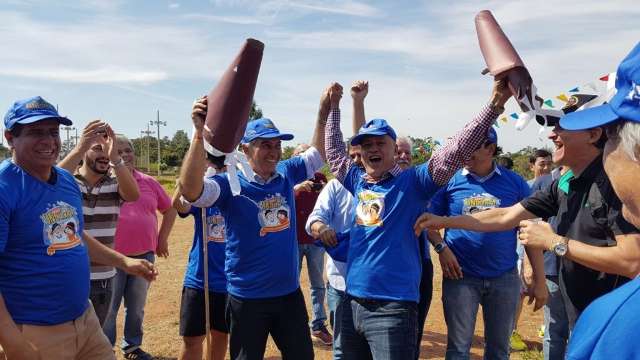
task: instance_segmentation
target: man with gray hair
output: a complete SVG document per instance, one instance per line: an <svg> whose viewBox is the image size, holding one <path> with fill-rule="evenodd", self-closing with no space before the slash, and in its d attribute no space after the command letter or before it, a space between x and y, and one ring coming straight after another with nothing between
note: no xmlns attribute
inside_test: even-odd
<svg viewBox="0 0 640 360"><path fill-rule="evenodd" d="M640 179L640 71L640 44L639 42L618 67L616 79L617 94L606 104L569 115L561 120L561 126L571 130L581 130L604 126L608 139L605 145L603 156L604 169L612 185L622 204L622 216L636 227L640 227L640 195L636 187ZM569 343L567 359L606 358L618 358L631 359L640 357L640 348L630 338L640 327L640 320L637 315L640 310L640 278L636 276L640 270L640 241L629 239L613 247L599 248L592 252L592 257L601 261L608 259L612 262L635 262L634 271L628 274L636 279L593 302L584 312L577 323Z"/></svg>
<svg viewBox="0 0 640 360"><path fill-rule="evenodd" d="M396 155L396 161L399 167L404 170L412 166L412 155L413 141L407 136L401 136L396 139L397 152Z"/></svg>

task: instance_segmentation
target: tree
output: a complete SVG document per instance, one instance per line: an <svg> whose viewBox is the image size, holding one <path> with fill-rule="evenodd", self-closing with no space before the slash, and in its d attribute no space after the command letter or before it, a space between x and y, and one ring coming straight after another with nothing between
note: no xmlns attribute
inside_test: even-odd
<svg viewBox="0 0 640 360"><path fill-rule="evenodd" d="M259 107L258 106L254 99L252 102L252 107L250 112L249 119L252 120L258 119L263 117L263 113L261 108Z"/></svg>
<svg viewBox="0 0 640 360"><path fill-rule="evenodd" d="M167 146L163 148L163 162L170 166L180 166L182 161L190 145L189 139L186 132L183 130L178 130L173 137Z"/></svg>

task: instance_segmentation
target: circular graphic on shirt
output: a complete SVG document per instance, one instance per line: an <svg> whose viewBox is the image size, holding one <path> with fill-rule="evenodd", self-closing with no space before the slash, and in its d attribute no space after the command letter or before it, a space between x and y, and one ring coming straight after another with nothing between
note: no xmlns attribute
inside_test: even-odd
<svg viewBox="0 0 640 360"><path fill-rule="evenodd" d="M47 246L47 254L51 256L58 251L72 248L81 244L81 239L77 234L79 230L79 222L76 209L72 206L62 201L59 201L54 204L50 204L47 209L40 217L43 223L43 238L44 242Z"/></svg>
<svg viewBox="0 0 640 360"><path fill-rule="evenodd" d="M224 218L221 214L215 214L207 217L207 241L218 242L225 242L226 225Z"/></svg>
<svg viewBox="0 0 640 360"><path fill-rule="evenodd" d="M264 236L268 233L282 231L289 228L290 224L290 209L285 198L278 193L275 194L268 197L258 203L259 210L258 211L258 220L261 227L260 232L260 236Z"/></svg>
<svg viewBox="0 0 640 360"><path fill-rule="evenodd" d="M369 226L381 226L383 223L382 219L384 212L384 194L368 190L364 190L357 194L358 204L356 208L356 223L360 225Z"/></svg>

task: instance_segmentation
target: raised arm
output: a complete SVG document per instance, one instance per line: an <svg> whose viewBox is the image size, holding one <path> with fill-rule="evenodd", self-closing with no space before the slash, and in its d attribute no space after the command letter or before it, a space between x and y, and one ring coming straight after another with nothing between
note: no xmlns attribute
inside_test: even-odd
<svg viewBox="0 0 640 360"><path fill-rule="evenodd" d="M138 200L139 196L139 189L132 172L126 166L121 156L121 150L118 149L115 132L113 130L109 125L106 125L105 129L107 137L98 137L98 142L100 143L107 154L114 173L118 183L118 192L123 200L131 202Z"/></svg>
<svg viewBox="0 0 640 360"><path fill-rule="evenodd" d="M414 228L417 235L425 229L438 230L445 228L455 228L481 232L493 232L510 230L518 226L521 220L537 218L534 214L528 211L519 203L510 207L504 208L495 208L468 215L461 215L452 217L440 216L428 213L421 215L415 223Z"/></svg>
<svg viewBox="0 0 640 360"><path fill-rule="evenodd" d="M104 136L105 132L106 123L100 120L93 120L87 124L83 131L81 136L76 145L57 165L71 173L74 174L81 161L82 161L85 154L91 147L97 138Z"/></svg>
<svg viewBox="0 0 640 360"><path fill-rule="evenodd" d="M313 135L310 145L314 147L319 151L323 161L326 161L325 144L325 132L326 124L329 113L331 107L330 100L330 94L332 89L336 83L332 83L328 88L324 90L320 100L320 103L318 111L317 118Z"/></svg>
<svg viewBox="0 0 640 360"><path fill-rule="evenodd" d="M339 104L342 94L342 88L331 92L330 97L331 106L328 120L326 126L325 138L326 156L330 169L338 181L343 182L348 170L353 163L347 154L345 145L340 127L340 111Z"/></svg>
<svg viewBox="0 0 640 360"><path fill-rule="evenodd" d="M174 209L176 209L179 214L187 214L191 211L191 207L190 203L183 201L181 189L178 180L177 182L176 188L175 190L172 199L172 205Z"/></svg>
<svg viewBox="0 0 640 360"><path fill-rule="evenodd" d="M475 150L485 141L487 132L497 118L504 110L504 105L511 95L504 80L495 80L493 90L489 103L482 108L479 114L460 131L447 141L443 147L435 151L429 163L429 172L434 182L438 185L444 185L464 163Z"/></svg>
<svg viewBox="0 0 640 360"><path fill-rule="evenodd" d="M368 81L359 80L354 83L351 88L351 94L353 101L353 117L352 126L353 134L356 135L361 127L363 126L366 120L365 116L364 105L364 100L368 93Z"/></svg>
<svg viewBox="0 0 640 360"><path fill-rule="evenodd" d="M194 126L194 131L193 138L184 160L181 168L179 182L182 193L186 200L193 202L199 198L203 191L204 184L203 177L205 172L206 160L204 145L204 139L203 135L205 118L207 109L207 98L203 97L196 100L193 106L191 115Z"/></svg>

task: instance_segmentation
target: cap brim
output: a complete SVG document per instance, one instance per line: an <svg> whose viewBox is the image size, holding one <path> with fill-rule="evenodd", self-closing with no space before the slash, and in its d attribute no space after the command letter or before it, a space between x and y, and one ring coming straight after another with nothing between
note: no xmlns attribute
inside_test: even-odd
<svg viewBox="0 0 640 360"><path fill-rule="evenodd" d="M582 130L594 128L600 126L616 121L619 117L612 109L609 103L583 110L570 113L560 119L559 124L563 129L570 130Z"/></svg>
<svg viewBox="0 0 640 360"><path fill-rule="evenodd" d="M55 119L61 124L67 126L69 126L73 124L71 120L67 118L63 117L59 117L48 115L37 115L39 116L34 116L24 119L16 121L13 126L15 126L15 124L20 124L25 125L34 123L40 121L51 119Z"/></svg>
<svg viewBox="0 0 640 360"><path fill-rule="evenodd" d="M245 144L249 143L254 140L262 138L265 139L269 139L278 138L282 140L287 141L292 140L295 136L291 134L275 133L273 134L266 134L259 136L254 137L250 139L247 139L246 137L241 140L241 142Z"/></svg>
<svg viewBox="0 0 640 360"><path fill-rule="evenodd" d="M360 134L359 134L353 137L350 142L351 145L359 145L365 137L372 136L380 136L389 135L387 132L383 131L374 131L366 133Z"/></svg>

